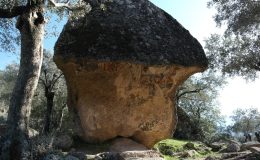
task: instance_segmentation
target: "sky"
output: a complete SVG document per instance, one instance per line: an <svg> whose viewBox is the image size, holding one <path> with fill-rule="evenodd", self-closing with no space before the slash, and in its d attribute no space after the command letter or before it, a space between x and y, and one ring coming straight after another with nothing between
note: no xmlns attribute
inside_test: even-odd
<svg viewBox="0 0 260 160"><path fill-rule="evenodd" d="M207 0L149 0L170 14L186 28L196 38L197 38L204 47L204 40L211 35L210 34L223 32L223 29L217 28L215 23L212 17L216 10L207 8ZM222 90L220 90L220 94L218 98L221 111L222 114L227 116L231 115L232 111L237 108L258 107L260 111L259 101L259 97L260 81L259 79L252 83L246 83L246 81L238 77L236 77L228 80L229 84ZM4 69L5 66L13 61L18 61L18 56L12 54L0 53L0 69ZM44 44L45 48L52 49L57 38L50 38L45 40ZM57 31L60 32L65 21L60 22L61 27L57 28Z"/></svg>
<svg viewBox="0 0 260 160"><path fill-rule="evenodd" d="M213 8L208 9L207 4L208 0L162 0L150 0L155 4L169 13L176 19L188 30L189 30L192 35L199 40L204 47L204 40L212 34L215 33L222 33L224 29L217 28L215 23L213 17L216 12ZM260 110L259 99L260 79L257 79L253 82L247 82L243 78L239 77L233 77L235 78L228 79L228 83L220 92L218 97L219 105L222 115L225 115L227 117L231 115L233 110L237 108L245 108L256 107Z"/></svg>

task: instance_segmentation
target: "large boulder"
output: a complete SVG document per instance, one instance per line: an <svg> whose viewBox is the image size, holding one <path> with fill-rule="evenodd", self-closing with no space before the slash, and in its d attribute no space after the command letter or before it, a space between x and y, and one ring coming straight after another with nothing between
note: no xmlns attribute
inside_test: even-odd
<svg viewBox="0 0 260 160"><path fill-rule="evenodd" d="M64 73L68 89L68 105L71 111L76 114L79 135L86 141L92 143L101 142L118 137L130 137L134 140L145 145L147 147L151 147L157 142L163 139L171 137L175 129L177 122L176 109L174 99L176 89L181 84L190 76L195 73L204 71L207 67L207 60L202 47L196 39L173 18L165 12L146 0L115 0L106 2L101 6L95 4L96 0L89 0L92 7L90 12L79 18L71 18L65 26L55 46L55 52L54 59L57 65Z"/></svg>
<svg viewBox="0 0 260 160"><path fill-rule="evenodd" d="M240 150L240 145L239 145L236 143L232 143L228 144L226 149L224 150L227 152L239 152Z"/></svg>

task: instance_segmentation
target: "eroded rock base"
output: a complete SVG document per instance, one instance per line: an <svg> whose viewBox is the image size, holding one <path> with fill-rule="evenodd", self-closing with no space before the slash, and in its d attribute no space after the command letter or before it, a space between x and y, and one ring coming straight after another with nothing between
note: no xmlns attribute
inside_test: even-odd
<svg viewBox="0 0 260 160"><path fill-rule="evenodd" d="M81 135L84 140L91 143L101 142L118 137L128 137L150 148L157 142L161 140L172 136L174 130L177 122L176 110L175 106L174 97L177 86L184 82L191 74L204 70L198 67L166 66L149 66L125 62L113 62L83 61L76 61L70 60L65 62L56 57L56 62L65 75L68 88L69 98L68 104L73 111L78 115L79 121L82 131Z"/></svg>

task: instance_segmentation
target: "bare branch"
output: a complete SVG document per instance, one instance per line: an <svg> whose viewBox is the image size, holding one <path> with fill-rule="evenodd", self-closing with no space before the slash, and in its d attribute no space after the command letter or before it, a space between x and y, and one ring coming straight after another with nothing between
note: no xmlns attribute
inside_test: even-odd
<svg viewBox="0 0 260 160"><path fill-rule="evenodd" d="M203 90L207 88L196 88L198 89L187 91L185 91L181 93L177 94L177 101L183 96L187 94L196 93L198 93Z"/></svg>
<svg viewBox="0 0 260 160"><path fill-rule="evenodd" d="M64 75L61 73L60 74L60 75L55 78L57 79L53 79L52 82L51 87L51 91L53 89L56 83L60 78L60 77Z"/></svg>
<svg viewBox="0 0 260 160"><path fill-rule="evenodd" d="M15 6L13 7L8 9L4 9L0 8L0 18L12 18L18 16L22 14L26 11L27 7L25 6Z"/></svg>
<svg viewBox="0 0 260 160"><path fill-rule="evenodd" d="M80 10L84 9L84 5L80 4L82 3L76 5L72 5L70 4L70 0L66 1L68 2L62 3L58 3L54 0L48 0L49 3L53 6L57 8L65 8L69 10L70 11Z"/></svg>
<svg viewBox="0 0 260 160"><path fill-rule="evenodd" d="M39 80L42 84L45 88L47 84L46 84L44 79L40 78L39 79Z"/></svg>
<svg viewBox="0 0 260 160"><path fill-rule="evenodd" d="M69 0L65 3L58 3L54 1L56 0L49 0L49 3L55 7L60 8L66 8L70 10L72 10L72 9L69 3L70 1Z"/></svg>

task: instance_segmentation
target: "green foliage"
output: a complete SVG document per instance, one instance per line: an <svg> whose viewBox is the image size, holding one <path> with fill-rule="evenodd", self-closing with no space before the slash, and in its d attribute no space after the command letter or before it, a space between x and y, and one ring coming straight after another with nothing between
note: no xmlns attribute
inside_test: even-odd
<svg viewBox="0 0 260 160"><path fill-rule="evenodd" d="M177 102L178 107L182 108L185 113L186 113L188 117L184 119L180 119L177 129L178 134L183 136L177 138L187 138L189 139L206 141L212 137L217 131L219 126L223 125L223 119L220 115L220 111L217 105L218 105L216 99L218 90L225 82L223 78L215 74L212 69L208 71L199 76L193 77L188 79L179 89L177 93ZM190 121L189 123L185 125L185 121Z"/></svg>
<svg viewBox="0 0 260 160"><path fill-rule="evenodd" d="M0 89L0 100L6 104L7 105L9 105L9 99L12 92L13 87L15 83L17 75L18 75L19 65L17 63L13 63L8 65L7 65L4 71L3 70L1 74L0 72L0 84L1 82Z"/></svg>
<svg viewBox="0 0 260 160"><path fill-rule="evenodd" d="M167 140L163 140L159 142L155 145L155 149L156 148L162 153L167 151L165 149L169 150L167 149L169 149L173 151L174 152L179 152L184 151L184 150L183 146L190 141L183 140L169 139L165 139Z"/></svg>
<svg viewBox="0 0 260 160"><path fill-rule="evenodd" d="M5 69L2 71L0 71L0 123L6 121L8 109L11 93L12 95L12 90L14 86L16 79L18 73L19 65L15 63L14 63L7 65Z"/></svg>
<svg viewBox="0 0 260 160"><path fill-rule="evenodd" d="M206 40L205 50L209 53L209 59L214 63L211 63L210 67L216 70L221 70L225 74L232 76L237 75L242 76L246 78L253 79L256 77L256 73L260 70L260 41L253 43L254 40L250 37L242 36L244 37L236 36L227 36L223 37L214 33L213 35Z"/></svg>
<svg viewBox="0 0 260 160"><path fill-rule="evenodd" d="M227 24L227 32L233 32L239 34L250 34L257 31L259 29L260 19L260 2L257 0L235 0L231 1L225 0L211 0L208 4L208 6L214 6L217 10L218 11L214 18L217 24L220 26L224 24Z"/></svg>
<svg viewBox="0 0 260 160"><path fill-rule="evenodd" d="M91 7L84 2L86 1L78 0L70 0L70 7L74 9L71 10L65 7L56 7L52 5L49 1L44 1L46 2L44 6L45 12L44 16L45 20L45 37L49 38L53 38L58 36L59 34L57 30L60 26L61 22L67 20L69 16L70 17L72 18L76 18L80 16L87 11L91 11ZM16 26L17 18L0 18L0 51L4 52L19 53L20 39L20 35L18 29L16 29ZM24 6L32 0L1 0L0 3L0 8L3 9L11 9L17 6ZM41 0L39 1L34 1L40 3L43 1ZM65 3L64 1L60 1L61 3Z"/></svg>
<svg viewBox="0 0 260 160"><path fill-rule="evenodd" d="M61 71L58 69L53 61L52 55L49 51L44 51L44 56L42 70L40 77L40 79L32 105L32 111L30 124L33 128L37 130L42 131L45 122L44 120L47 107L45 94L46 84L48 88L52 85L53 85L51 88L51 92L54 92L54 106L53 111L51 117L52 121L51 126L52 129L57 129L55 128L59 127L60 120L63 115L63 120L66 120L71 121L71 117L69 116L68 111L65 107L66 107L67 91L65 80L63 76L58 77L56 76L62 75ZM54 81L56 77L57 81L54 82ZM67 125L66 123L62 125ZM65 127L63 128L67 128L69 127Z"/></svg>
<svg viewBox="0 0 260 160"><path fill-rule="evenodd" d="M183 154L178 154L190 150L197 150L195 151L199 153L193 157L191 157L190 159L199 158L206 157L213 154L208 147L204 144L200 142L184 140L170 139L165 139L167 140L163 140L157 143L154 147L156 149L162 154L163 154L165 159L172 160L183 159L178 156ZM188 143L194 144L194 148L193 149L189 148L186 147ZM190 158L186 158L187 159L189 159Z"/></svg>
<svg viewBox="0 0 260 160"><path fill-rule="evenodd" d="M231 117L232 121L234 122L232 126L232 131L238 133L240 132L245 133L252 133L260 129L260 113L257 108L251 108L247 109L238 109L234 111L232 116Z"/></svg>
<svg viewBox="0 0 260 160"><path fill-rule="evenodd" d="M15 52L17 47L20 43L20 36L17 29L15 28L15 24L16 20L14 19L8 18L0 18L0 51ZM9 8L13 8L13 6L26 4L25 3L25 0L1 0L0 3L0 8L6 9Z"/></svg>
<svg viewBox="0 0 260 160"><path fill-rule="evenodd" d="M248 78L254 79L256 75L256 72L260 71L260 37L259 33L260 27L260 2L255 0L236 0L232 1L222 0L212 0L207 4L216 8L218 12L215 16L215 20L218 26L227 25L227 28L224 36L216 35L211 35L206 42L206 51L210 54L210 58L214 60L215 67L222 69L222 72L232 76L235 75L239 75Z"/></svg>
<svg viewBox="0 0 260 160"><path fill-rule="evenodd" d="M70 126L74 126L70 123L72 123L72 118L70 115L66 106L67 92L66 84L63 76L54 84L53 91L55 92L54 105L52 117L52 122L51 126L53 129L57 128L60 122L61 115L63 120L61 132L65 131L66 132L71 132L69 125ZM18 74L19 65L16 63L12 63L7 66L3 71L0 71L0 122L5 122L7 117L7 113L12 90L15 84L16 78ZM45 89L40 80L33 100L32 107L30 122L30 126L38 131L42 131L43 127L46 109L46 100L44 91ZM55 74L57 75L62 73L56 66L52 58L52 53L45 51L43 65L42 70L46 70L48 71L46 76L47 80L51 80L53 75ZM40 77L44 78L44 75L42 71Z"/></svg>

